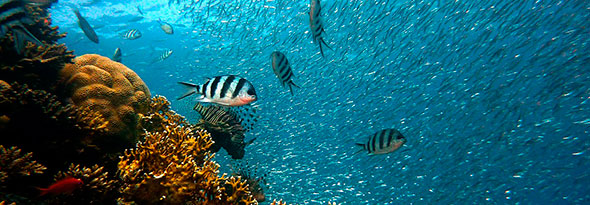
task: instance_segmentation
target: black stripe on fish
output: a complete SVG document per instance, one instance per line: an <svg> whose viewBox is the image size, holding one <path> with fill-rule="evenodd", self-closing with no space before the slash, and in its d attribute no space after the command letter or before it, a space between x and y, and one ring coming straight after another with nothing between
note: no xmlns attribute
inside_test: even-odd
<svg viewBox="0 0 590 205"><path fill-rule="evenodd" d="M208 80L208 82L207 80L203 86L201 93L203 96L208 97L207 94L208 87L211 80Z"/></svg>
<svg viewBox="0 0 590 205"><path fill-rule="evenodd" d="M237 97L239 93L246 83L248 81L244 80L246 79L240 78L237 85L232 94L232 98L233 98Z"/></svg>
<svg viewBox="0 0 590 205"><path fill-rule="evenodd" d="M209 90L209 95L211 98L215 98L215 96L217 96L215 92L217 88L217 85L221 79L221 76L217 76L219 77L215 77L213 81Z"/></svg>
<svg viewBox="0 0 590 205"><path fill-rule="evenodd" d="M224 98L230 87L235 78L235 76L233 75L231 75L226 78L220 93L220 98Z"/></svg>
<svg viewBox="0 0 590 205"><path fill-rule="evenodd" d="M389 138L389 136L387 136L387 131L382 131L379 136L379 149L383 149L384 147L384 139L385 137Z"/></svg>

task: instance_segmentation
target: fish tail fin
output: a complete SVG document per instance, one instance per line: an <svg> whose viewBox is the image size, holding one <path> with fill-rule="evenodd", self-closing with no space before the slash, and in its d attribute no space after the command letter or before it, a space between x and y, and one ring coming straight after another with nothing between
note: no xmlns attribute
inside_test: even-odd
<svg viewBox="0 0 590 205"><path fill-rule="evenodd" d="M333 51L333 49L328 45L323 38L320 38L318 41L318 42L320 46L320 50L321 52L323 57L325 57L323 53L323 51L322 44L328 48L329 49Z"/></svg>
<svg viewBox="0 0 590 205"><path fill-rule="evenodd" d="M180 100L191 95L196 93L199 90L200 86L192 83L182 82L177 82L182 85L183 85L189 89L186 93L181 96L182 97L177 98L177 100Z"/></svg>
<svg viewBox="0 0 590 205"><path fill-rule="evenodd" d="M252 144L256 138L254 138L245 143L247 145L245 146Z"/></svg>
<svg viewBox="0 0 590 205"><path fill-rule="evenodd" d="M295 86L296 88L300 88L300 87L291 81L289 84L289 88L292 96L293 94L293 90L292 86Z"/></svg>
<svg viewBox="0 0 590 205"><path fill-rule="evenodd" d="M41 46L45 45L32 34L31 34L24 26L20 25L18 26L17 26L12 29L14 34L15 40L15 48L17 52L17 53L22 54L23 51L26 44L25 40L29 41Z"/></svg>
<svg viewBox="0 0 590 205"><path fill-rule="evenodd" d="M38 197L43 196L49 193L49 189L46 188L34 187L38 190L42 192L38 195L40 196Z"/></svg>

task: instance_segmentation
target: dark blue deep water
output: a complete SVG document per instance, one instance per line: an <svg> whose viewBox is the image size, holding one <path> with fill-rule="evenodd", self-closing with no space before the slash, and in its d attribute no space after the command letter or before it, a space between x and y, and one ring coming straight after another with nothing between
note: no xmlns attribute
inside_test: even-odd
<svg viewBox="0 0 590 205"><path fill-rule="evenodd" d="M243 76L253 83L259 95L260 120L253 131L246 134L246 140L257 138L246 150L244 160L269 173L266 186L267 204L274 199L300 204L316 204L330 201L349 204L590 204L590 17L590 0L520 0L516 1L442 0L423 1L415 0L322 0L322 15L325 26L325 40L333 50L325 49L323 58L309 33L309 1L264 0L240 0L224 1L202 0L87 1L69 0L56 3L51 10L54 23L69 35L60 41L79 54L95 53L110 57L118 46L123 52L123 63L136 72L148 85L153 95L162 95L171 100L173 109L195 123L200 117L192 108L194 100L174 100L184 92L178 81L204 82L207 77L231 74ZM369 135L386 128L397 128L407 137L407 143L397 151L385 155L369 156L365 152L354 154L360 149L353 143L365 141ZM293 67L295 83L301 87L290 94L288 88L283 88L272 71L270 55L275 49L285 54ZM70 5L77 6L100 37L100 44L91 43L78 26ZM230 158L223 149L215 156L223 172L229 172ZM139 29L144 36L135 40L124 40L119 34L130 29ZM158 19L170 23L176 32L172 35L165 34L159 27ZM162 62L152 62L168 48L174 53Z"/></svg>

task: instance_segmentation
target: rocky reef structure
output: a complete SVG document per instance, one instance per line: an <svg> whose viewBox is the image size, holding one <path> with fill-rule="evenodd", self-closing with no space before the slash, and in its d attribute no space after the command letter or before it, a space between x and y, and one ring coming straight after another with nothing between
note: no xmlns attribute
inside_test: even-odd
<svg viewBox="0 0 590 205"><path fill-rule="evenodd" d="M111 139L108 147L118 149L128 147L137 141L141 133L137 128L139 113L145 113L150 99L150 94L149 90L145 84L137 74L122 64L111 60L109 58L93 54L87 54L75 58L72 64L66 64L64 68L60 71L60 88L63 88L64 92L63 96L68 96L66 100L79 107L88 107L93 110L100 112L109 122L108 133L113 139Z"/></svg>
<svg viewBox="0 0 590 205"><path fill-rule="evenodd" d="M34 153L27 153L23 154L21 150L16 147L5 148L4 146L0 145L0 188L3 188L2 184L8 177L21 176L29 176L33 174L42 174L47 168L39 163L32 159Z"/></svg>

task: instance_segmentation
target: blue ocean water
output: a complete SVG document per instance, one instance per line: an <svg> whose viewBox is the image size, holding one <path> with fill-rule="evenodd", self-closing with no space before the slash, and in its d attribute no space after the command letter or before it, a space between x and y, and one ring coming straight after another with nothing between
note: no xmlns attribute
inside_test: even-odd
<svg viewBox="0 0 590 205"><path fill-rule="evenodd" d="M333 50L324 49L325 59L309 34L309 1L256 0L215 1L211 0L77 1L59 1L51 10L54 23L69 35L61 40L78 55L95 53L110 57L117 47L122 48L124 64L139 74L154 95L162 95L171 100L173 109L195 123L200 117L192 108L195 100L174 100L185 91L176 81L202 83L209 77L230 74L239 75L253 82L259 96L260 121L254 131L246 134L246 140L257 138L246 150L245 161L269 172L266 188L267 199L282 199L290 203L311 204L334 202L345 204L586 204L590 203L590 33L590 0L509 1L442 0L432 1L406 0L397 1L381 0L322 1L322 15L325 26L324 38ZM369 135L386 128L396 128L404 134L409 142L391 154L370 156L364 152L355 154L360 148L353 143L365 141ZM270 55L275 49L287 55L295 73L294 82L301 87L290 94L288 88L283 88L272 71ZM77 25L70 7L77 6L99 35L100 43L96 44L87 39ZM230 157L222 150L215 156L223 172L229 172ZM144 36L135 40L122 39L121 32L137 28ZM172 35L165 34L159 27L158 19L170 23L176 32ZM167 60L153 63L167 48L175 51Z"/></svg>

